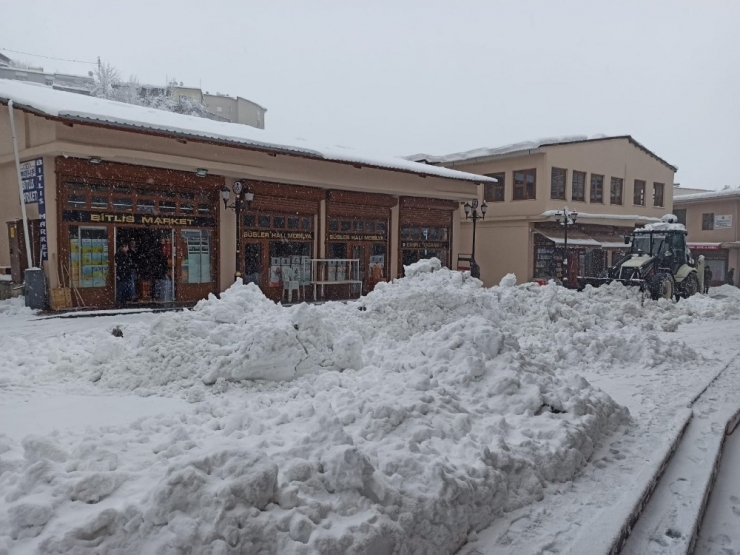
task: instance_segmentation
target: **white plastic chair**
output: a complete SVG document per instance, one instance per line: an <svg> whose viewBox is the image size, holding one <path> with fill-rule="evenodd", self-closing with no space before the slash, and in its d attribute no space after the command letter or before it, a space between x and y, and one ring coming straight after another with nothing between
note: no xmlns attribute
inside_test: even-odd
<svg viewBox="0 0 740 555"><path fill-rule="evenodd" d="M289 267L283 267L282 272L283 292L282 296L284 297L286 292L288 293L288 301L292 303L293 295L293 291L295 291L299 302L300 300L300 284L299 277L297 274L297 270Z"/></svg>

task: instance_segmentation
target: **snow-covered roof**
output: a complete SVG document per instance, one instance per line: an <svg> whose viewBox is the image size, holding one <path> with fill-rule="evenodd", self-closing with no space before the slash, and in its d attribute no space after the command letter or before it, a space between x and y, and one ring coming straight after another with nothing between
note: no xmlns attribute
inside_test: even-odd
<svg viewBox="0 0 740 555"><path fill-rule="evenodd" d="M728 189L726 190L705 192L676 196L674 193L674 204L677 204L694 201L719 199L736 197L740 197L740 189Z"/></svg>
<svg viewBox="0 0 740 555"><path fill-rule="evenodd" d="M628 135L609 136L601 134L590 136L578 135L542 138L530 141L525 141L492 148L484 147L462 152L438 156L420 153L406 157L410 160L443 165L458 162L469 162L474 160L501 157L505 156L530 154L542 147L563 145L567 144L598 141L625 139L674 171L678 171L676 167L661 158Z"/></svg>
<svg viewBox="0 0 740 555"><path fill-rule="evenodd" d="M653 222L659 222L660 218L636 215L612 214L601 214L593 213L577 212L577 220L586 219L617 220L619 220ZM542 213L542 216L548 218L557 216L560 211L558 210L549 210Z"/></svg>
<svg viewBox="0 0 740 555"><path fill-rule="evenodd" d="M315 159L346 163L423 175L475 182L493 181L487 177L419 163L400 158L367 154L345 147L326 147L298 138L289 138L244 125L217 121L98 98L60 91L37 84L0 79L0 104L7 104L11 99L17 108L35 114L83 124L87 123L126 130L134 130L168 135L193 140L200 140L300 156Z"/></svg>

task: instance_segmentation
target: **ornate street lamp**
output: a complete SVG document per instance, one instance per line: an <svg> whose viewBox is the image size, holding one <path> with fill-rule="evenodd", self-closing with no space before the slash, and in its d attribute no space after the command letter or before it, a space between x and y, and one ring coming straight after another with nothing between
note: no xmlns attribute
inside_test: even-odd
<svg viewBox="0 0 740 555"><path fill-rule="evenodd" d="M475 260L476 225L479 219L484 219L488 208L488 207L484 200L480 208L480 214L478 211L479 204L477 199L473 199L471 203L465 203L464 208L466 219L472 220L473 224L473 230L472 249L470 267L471 277L480 278L480 268Z"/></svg>
<svg viewBox="0 0 740 555"><path fill-rule="evenodd" d="M569 278L570 274L569 269L568 235L568 227L574 225L578 216L577 211L569 211L567 205L563 210L555 212L556 220L559 224L564 226L564 259L563 261L565 269L563 281L569 283Z"/></svg>
<svg viewBox="0 0 740 555"><path fill-rule="evenodd" d="M254 198L254 194L251 191L245 190L244 183L240 181L235 181L232 187L232 190L235 198L233 203L229 204L230 192L227 188L221 188L221 195L225 209L231 209L235 211L236 219L236 237L235 280L242 275L240 271L241 259L240 247L241 239L241 212L245 201L247 210L248 210Z"/></svg>

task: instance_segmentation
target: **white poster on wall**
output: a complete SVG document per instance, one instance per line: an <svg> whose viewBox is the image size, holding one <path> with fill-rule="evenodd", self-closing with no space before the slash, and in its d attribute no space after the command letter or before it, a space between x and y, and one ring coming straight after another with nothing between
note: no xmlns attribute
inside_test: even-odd
<svg viewBox="0 0 740 555"><path fill-rule="evenodd" d="M727 229L732 228L732 215L714 215L714 229Z"/></svg>

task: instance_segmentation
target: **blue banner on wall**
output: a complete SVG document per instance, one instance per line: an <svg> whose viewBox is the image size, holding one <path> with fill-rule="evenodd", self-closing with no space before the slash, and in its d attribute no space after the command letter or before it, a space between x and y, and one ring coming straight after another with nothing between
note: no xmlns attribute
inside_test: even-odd
<svg viewBox="0 0 740 555"><path fill-rule="evenodd" d="M44 169L42 157L19 164L21 167L21 177L23 189L24 204L38 204L38 209L40 221L40 235L41 261L48 261L47 234L45 204Z"/></svg>

